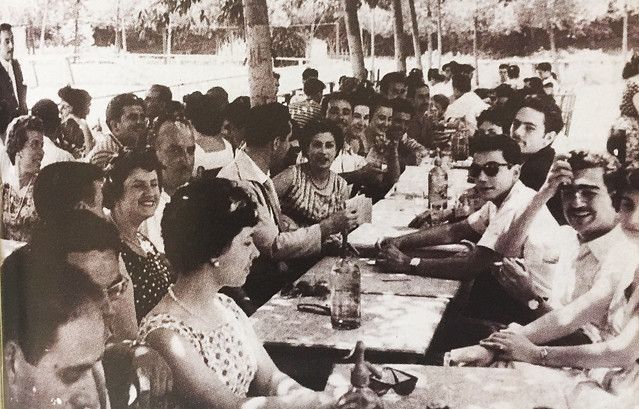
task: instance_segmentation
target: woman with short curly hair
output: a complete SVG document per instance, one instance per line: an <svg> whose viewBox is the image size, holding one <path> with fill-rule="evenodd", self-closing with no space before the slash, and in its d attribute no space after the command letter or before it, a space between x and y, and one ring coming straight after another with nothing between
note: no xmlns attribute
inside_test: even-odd
<svg viewBox="0 0 639 409"><path fill-rule="evenodd" d="M24 116L16 117L7 128L6 145L6 152L13 167L8 175L2 175L4 184L2 190L2 226L1 230L2 238L20 241L28 241L32 227L37 218L33 198L33 184L39 171L44 154L43 147L43 125L41 120L33 116Z"/></svg>

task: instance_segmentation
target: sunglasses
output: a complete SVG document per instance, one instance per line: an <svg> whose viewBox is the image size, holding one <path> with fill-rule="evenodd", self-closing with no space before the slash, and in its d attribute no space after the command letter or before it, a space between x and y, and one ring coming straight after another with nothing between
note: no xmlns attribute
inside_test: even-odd
<svg viewBox="0 0 639 409"><path fill-rule="evenodd" d="M128 279L121 275L119 280L108 287L103 291L109 300L114 300L118 298L125 292L128 287Z"/></svg>
<svg viewBox="0 0 639 409"><path fill-rule="evenodd" d="M281 296L290 298L303 297L312 297L327 298L331 291L330 290L329 283L325 280L320 280L313 284L312 284L305 280L301 280L296 283L287 283L281 291Z"/></svg>
<svg viewBox="0 0 639 409"><path fill-rule="evenodd" d="M378 396L382 396L392 389L397 395L406 396L412 393L415 389L418 379L416 376L400 370L389 367L382 368L381 377L373 375L370 376L370 382L369 386Z"/></svg>
<svg viewBox="0 0 639 409"><path fill-rule="evenodd" d="M482 171L489 177L493 177L497 175L499 171L500 167L505 166L509 168L512 166L511 164L494 162L490 161L483 165L479 165L475 163L469 166L468 173L469 177L474 178L478 177Z"/></svg>

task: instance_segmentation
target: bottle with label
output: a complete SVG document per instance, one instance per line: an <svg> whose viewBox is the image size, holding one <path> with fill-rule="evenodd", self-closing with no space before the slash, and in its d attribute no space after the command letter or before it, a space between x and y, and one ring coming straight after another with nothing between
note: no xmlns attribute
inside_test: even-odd
<svg viewBox="0 0 639 409"><path fill-rule="evenodd" d="M357 409L383 409L383 403L373 390L369 388L370 378L371 373L366 365L364 357L365 353L365 348L362 341L358 341L356 345L354 354L355 358L355 364L351 372L351 386L348 392L339 399L337 404L338 408L347 402L354 403Z"/></svg>
<svg viewBox="0 0 639 409"><path fill-rule="evenodd" d="M342 240L342 253L340 259L336 261L331 272L331 321L333 328L346 330L358 328L361 324L361 275L359 267L355 261L348 254L348 246L346 234L344 234Z"/></svg>
<svg viewBox="0 0 639 409"><path fill-rule="evenodd" d="M428 203L431 213L431 217L433 224L439 224L444 217L444 214L447 207L448 195L448 175L442 166L442 160L440 152L438 148L437 152L437 156L434 161L434 166L430 171L428 177Z"/></svg>

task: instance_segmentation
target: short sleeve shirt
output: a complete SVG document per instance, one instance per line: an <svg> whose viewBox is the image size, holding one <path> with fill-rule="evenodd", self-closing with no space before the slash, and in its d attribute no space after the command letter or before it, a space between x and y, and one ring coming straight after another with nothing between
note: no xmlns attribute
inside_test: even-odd
<svg viewBox="0 0 639 409"><path fill-rule="evenodd" d="M556 248L553 238L560 227L547 208L543 207L532 224L520 254L532 276L533 282L539 295L544 296L549 296L553 284L556 264L559 258L559 253ZM500 207L491 202L487 202L476 212L470 215L467 220L472 229L483 236L476 245L494 250L497 241L501 235L508 231L511 225L524 211L529 204L536 192L517 181Z"/></svg>

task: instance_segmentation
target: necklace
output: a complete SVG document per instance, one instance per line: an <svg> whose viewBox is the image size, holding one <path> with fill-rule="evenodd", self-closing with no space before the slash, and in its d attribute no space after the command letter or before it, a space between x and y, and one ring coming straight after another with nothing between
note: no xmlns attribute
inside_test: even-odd
<svg viewBox="0 0 639 409"><path fill-rule="evenodd" d="M327 188L329 184L331 179L330 174L325 183L323 187L318 186L312 176L312 175L309 174L309 178L311 182L312 185L319 191L323 191Z"/></svg>
<svg viewBox="0 0 639 409"><path fill-rule="evenodd" d="M179 306L183 309L190 315L197 319L208 327L208 323L202 318L189 309L175 294L173 290L173 285L170 285L167 291L172 300Z"/></svg>

